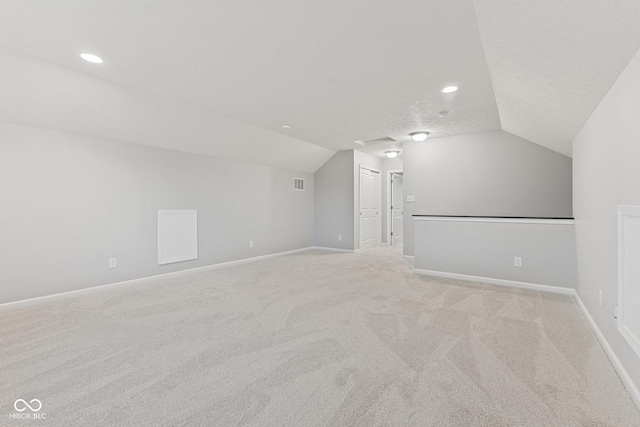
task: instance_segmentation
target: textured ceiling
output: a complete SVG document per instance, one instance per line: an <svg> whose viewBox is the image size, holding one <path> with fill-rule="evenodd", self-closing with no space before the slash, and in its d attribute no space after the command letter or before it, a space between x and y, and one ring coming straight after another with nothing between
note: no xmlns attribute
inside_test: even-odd
<svg viewBox="0 0 640 427"><path fill-rule="evenodd" d="M573 0L549 1L474 0L479 28L499 110L502 126L504 130L569 156L572 154L572 140L630 60L640 47L640 0Z"/></svg>
<svg viewBox="0 0 640 427"><path fill-rule="evenodd" d="M0 48L4 49L0 71L0 120L27 124L312 172L336 150L357 148L377 155L403 142L411 131L429 129L432 138L499 129L505 130L570 156L571 140L640 45L638 1L583 1L435 0L370 0L307 2L288 0L185 0L108 0L4 0L0 20ZM77 55L85 50L101 55L106 62L98 66L82 61ZM360 147L354 140L368 140L391 137L399 141ZM460 86L458 93L446 95L439 90L450 83ZM283 122L293 126L290 130L281 129ZM442 118L437 115L443 109L450 113Z"/></svg>

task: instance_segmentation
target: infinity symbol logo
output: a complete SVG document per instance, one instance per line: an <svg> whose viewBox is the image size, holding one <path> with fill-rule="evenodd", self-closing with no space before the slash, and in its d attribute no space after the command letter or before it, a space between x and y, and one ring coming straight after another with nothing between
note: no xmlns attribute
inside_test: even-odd
<svg viewBox="0 0 640 427"><path fill-rule="evenodd" d="M42 404L40 400L36 399L32 399L28 404L24 399L19 399L14 402L14 407L16 411L21 412L25 411L28 407L32 412L37 412L42 408ZM29 405L32 404L33 406Z"/></svg>

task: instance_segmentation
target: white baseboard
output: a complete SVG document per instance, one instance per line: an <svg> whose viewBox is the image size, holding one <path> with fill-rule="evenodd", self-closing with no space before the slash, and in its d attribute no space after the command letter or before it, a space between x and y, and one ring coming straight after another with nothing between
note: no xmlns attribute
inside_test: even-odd
<svg viewBox="0 0 640 427"><path fill-rule="evenodd" d="M63 292L10 302L0 304L0 308L17 305L37 303L43 300L52 300L69 296L73 294L95 292L107 288L125 286L144 283L155 280L185 275L213 270L267 259L282 256L308 251L316 247L307 247L288 251L270 254L205 266L182 270L123 281Z"/></svg>
<svg viewBox="0 0 640 427"><path fill-rule="evenodd" d="M591 327L599 341L606 354L637 407L640 411L640 391L629 375L595 322L577 293L575 295L577 303L582 313Z"/></svg>
<svg viewBox="0 0 640 427"><path fill-rule="evenodd" d="M314 246L309 248L310 249L328 251L344 253L352 253L356 252L354 250L337 248L326 247L318 246Z"/></svg>
<svg viewBox="0 0 640 427"><path fill-rule="evenodd" d="M467 275L462 274L436 271L431 270L415 269L414 267L414 272L418 274L425 275L448 278L492 284L497 285L548 292L571 295L577 295L574 289L532 283L515 281Z"/></svg>
<svg viewBox="0 0 640 427"><path fill-rule="evenodd" d="M407 260L413 262L414 260L414 256L410 255L403 255L402 257Z"/></svg>

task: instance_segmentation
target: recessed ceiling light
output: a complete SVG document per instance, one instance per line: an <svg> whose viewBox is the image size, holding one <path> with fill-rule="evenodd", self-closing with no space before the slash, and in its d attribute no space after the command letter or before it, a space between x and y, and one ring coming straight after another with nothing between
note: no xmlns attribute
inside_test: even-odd
<svg viewBox="0 0 640 427"><path fill-rule="evenodd" d="M384 152L384 154L389 158L396 158L400 152L399 150L389 150Z"/></svg>
<svg viewBox="0 0 640 427"><path fill-rule="evenodd" d="M411 137L414 141L419 142L426 140L429 134L429 132L425 131L417 131L419 132L414 132L410 134Z"/></svg>
<svg viewBox="0 0 640 427"><path fill-rule="evenodd" d="M102 58L101 58L96 55L89 53L83 53L80 55L82 59L89 62L98 64L103 63L103 62Z"/></svg>
<svg viewBox="0 0 640 427"><path fill-rule="evenodd" d="M283 124L282 123L281 128L285 129L289 129L293 127L292 126L288 124Z"/></svg>
<svg viewBox="0 0 640 427"><path fill-rule="evenodd" d="M458 89L458 87L456 86L448 86L442 89L443 94L444 93L452 93L457 91Z"/></svg>

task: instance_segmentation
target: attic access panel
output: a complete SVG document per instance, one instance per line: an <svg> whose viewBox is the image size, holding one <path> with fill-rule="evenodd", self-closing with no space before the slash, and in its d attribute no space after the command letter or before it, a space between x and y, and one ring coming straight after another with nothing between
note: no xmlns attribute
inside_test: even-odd
<svg viewBox="0 0 640 427"><path fill-rule="evenodd" d="M197 210L158 210L158 265L160 265L198 259L197 231Z"/></svg>
<svg viewBox="0 0 640 427"><path fill-rule="evenodd" d="M618 305L617 322L618 330L640 358L640 206L618 206Z"/></svg>

